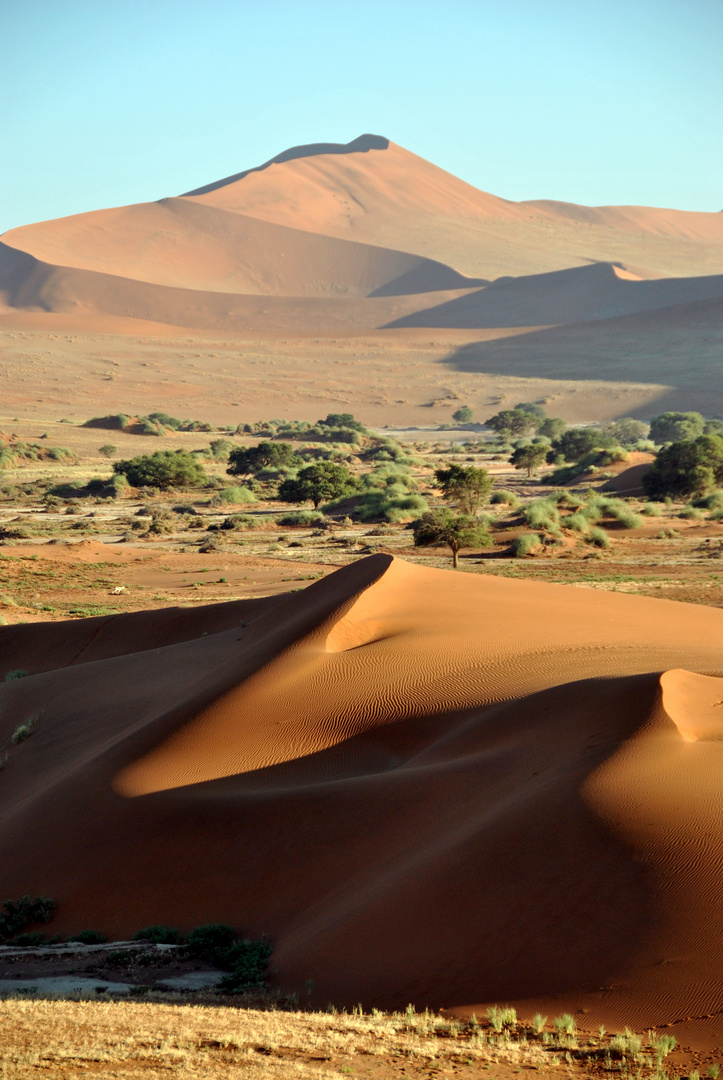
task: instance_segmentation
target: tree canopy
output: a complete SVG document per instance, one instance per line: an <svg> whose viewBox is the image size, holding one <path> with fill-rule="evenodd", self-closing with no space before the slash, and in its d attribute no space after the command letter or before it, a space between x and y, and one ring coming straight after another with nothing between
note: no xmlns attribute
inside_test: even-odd
<svg viewBox="0 0 723 1080"><path fill-rule="evenodd" d="M452 415L452 420L457 423L463 424L471 422L473 418L473 413L471 408L465 405L457 409Z"/></svg>
<svg viewBox="0 0 723 1080"><path fill-rule="evenodd" d="M694 440L704 434L705 424L704 417L698 412L680 412L670 411L653 418L650 424L650 438L657 444Z"/></svg>
<svg viewBox="0 0 723 1080"><path fill-rule="evenodd" d="M488 419L485 424L499 435L506 438L511 437L521 437L536 432L541 425L543 421L539 415L521 408L517 408L510 410L503 410Z"/></svg>
<svg viewBox="0 0 723 1080"><path fill-rule="evenodd" d="M635 445L638 441L647 437L649 432L649 425L643 421L628 417L624 417L609 423L603 428L603 432L613 438L622 446L630 447Z"/></svg>
<svg viewBox="0 0 723 1080"><path fill-rule="evenodd" d="M456 501L464 513L475 514L487 499L492 489L493 481L486 470L472 466L463 466L453 463L448 469L435 469L435 477L443 492L444 497Z"/></svg>
<svg viewBox="0 0 723 1080"><path fill-rule="evenodd" d="M649 498L658 499L666 496L683 497L706 494L723 484L723 436L715 435L702 435L696 439L674 442L660 450L656 459L642 479L643 490Z"/></svg>
<svg viewBox="0 0 723 1080"><path fill-rule="evenodd" d="M486 547L491 545L492 539L486 525L473 517L462 514L458 514L447 508L441 508L424 514L413 523L414 546L447 546L452 551L454 569L458 568L458 551L464 547Z"/></svg>
<svg viewBox="0 0 723 1080"><path fill-rule="evenodd" d="M229 465L226 471L231 475L250 475L259 471L264 468L289 467L297 467L302 463L302 459L296 454L291 444L283 442L262 441L255 446L247 447L240 447L232 450L229 456Z"/></svg>
<svg viewBox="0 0 723 1080"><path fill-rule="evenodd" d="M586 454L596 449L604 449L617 445L617 440L612 436L604 433L598 429L590 427L576 427L567 430L553 442L553 452L561 455L568 461L576 461Z"/></svg>
<svg viewBox="0 0 723 1080"><path fill-rule="evenodd" d="M515 450L510 459L510 463L518 470L526 469L528 477L531 477L533 472L537 468L545 461L547 454L547 446L543 444L535 444L533 443L519 447Z"/></svg>
<svg viewBox="0 0 723 1080"><path fill-rule="evenodd" d="M322 461L303 468L296 478L285 479L279 486L278 496L281 501L295 503L312 502L315 509L323 502L340 497L356 489L356 480L345 465L327 461Z"/></svg>
<svg viewBox="0 0 723 1080"><path fill-rule="evenodd" d="M114 472L125 476L130 484L136 487L152 486L165 490L176 487L192 487L204 484L209 478L195 456L184 449L174 451L159 451L151 455L142 455L129 460L119 461L114 464Z"/></svg>

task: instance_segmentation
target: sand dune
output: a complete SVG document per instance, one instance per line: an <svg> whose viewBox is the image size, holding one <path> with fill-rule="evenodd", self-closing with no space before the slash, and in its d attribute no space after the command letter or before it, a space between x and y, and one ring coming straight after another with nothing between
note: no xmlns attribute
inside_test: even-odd
<svg viewBox="0 0 723 1080"><path fill-rule="evenodd" d="M188 613L150 613L102 622L109 646L93 654L93 628L73 623L74 651L45 635L57 628L0 628L4 654L34 674L0 686L4 738L30 714L39 714L30 739L11 750L0 793L0 877L4 896L37 891L57 897L59 932L92 925L118 935L157 920L185 926L217 918L274 938L278 978L290 987L314 978L320 1001L472 1008L494 1001L588 1009L590 1023L656 1025L723 1010L723 980L715 972L723 949L718 908L723 806L719 780L723 751L722 611L657 600L427 569L379 555L357 562L299 593L247 608L200 611L194 638ZM701 1038L716 1039L718 1018L713 1015ZM56 666L41 674L46 652Z"/></svg>
<svg viewBox="0 0 723 1080"><path fill-rule="evenodd" d="M167 199L160 202L104 210L11 230L3 236L4 244L53 266L93 271L142 282L212 292L284 296L351 296L392 295L464 288L478 283L442 264L394 250L319 235L179 199Z"/></svg>
<svg viewBox="0 0 723 1080"><path fill-rule="evenodd" d="M671 276L723 272L723 214L631 207L592 208L545 201L515 203L477 189L415 154L379 136L363 136L348 145L296 147L258 169L252 169L185 194L184 198L289 226L413 252L446 262L467 275L494 278L498 276L542 273L597 261L634 263Z"/></svg>
<svg viewBox="0 0 723 1080"><path fill-rule="evenodd" d="M511 279L500 279L485 287L433 308L425 308L391 324L395 327L451 327L482 328L524 326L545 326L564 323L577 323L595 319L606 319L705 300L723 298L723 275L673 279L641 280L629 272L613 265L600 263L591 266Z"/></svg>
<svg viewBox="0 0 723 1080"><path fill-rule="evenodd" d="M723 271L723 215L631 208L590 208L551 203L516 203L482 192L382 137L366 135L346 145L323 144L292 148L261 165L175 198L88 213L10 230L0 245L0 300L7 309L127 317L163 324L243 332L353 332L387 326L472 327L540 326L608 317L720 296ZM448 293L490 283L485 290L451 301ZM360 301L384 298L399 301L386 307Z"/></svg>

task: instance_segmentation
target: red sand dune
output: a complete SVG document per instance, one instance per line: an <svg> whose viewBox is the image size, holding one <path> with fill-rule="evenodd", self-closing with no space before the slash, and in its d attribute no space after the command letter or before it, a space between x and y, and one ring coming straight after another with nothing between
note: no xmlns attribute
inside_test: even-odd
<svg viewBox="0 0 723 1080"><path fill-rule="evenodd" d="M480 191L380 136L363 136L348 145L323 144L292 149L263 165L176 198L88 213L10 230L0 245L0 303L6 311L55 312L86 318L133 318L155 323L232 332L352 333L376 328L420 326L457 328L539 326L602 319L723 296L723 215L637 208L589 208L553 203L514 203Z"/></svg>
<svg viewBox="0 0 723 1080"><path fill-rule="evenodd" d="M712 1014L684 1037L723 1047L723 941L719 913L723 812L720 776L723 759L723 611L694 605L422 568L377 554L285 598L185 612L156 612L71 624L72 649L52 626L0 628L6 664L30 669L31 677L0 685L4 743L17 724L37 715L31 738L11 749L0 787L0 876L2 895L49 893L60 903L53 927L63 933L90 925L119 936L154 921L187 927L209 920L230 921L249 934L270 933L279 981L292 989L313 978L320 1002L477 1008L494 1001L555 1010L586 1008L591 1025L660 1025Z"/></svg>

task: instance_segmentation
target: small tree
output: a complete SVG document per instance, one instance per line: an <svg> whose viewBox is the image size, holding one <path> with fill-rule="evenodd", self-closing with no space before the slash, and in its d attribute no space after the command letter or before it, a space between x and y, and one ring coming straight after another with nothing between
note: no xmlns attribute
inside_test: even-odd
<svg viewBox="0 0 723 1080"><path fill-rule="evenodd" d="M539 467L545 460L547 455L547 446L543 444L530 444L516 449L510 459L510 463L518 470L526 469L528 477L531 477L535 469Z"/></svg>
<svg viewBox="0 0 723 1080"><path fill-rule="evenodd" d="M324 501L340 497L353 491L356 487L356 480L345 465L327 461L322 461L303 468L297 478L290 478L282 482L279 487L278 497L282 501L294 503L312 502L315 509Z"/></svg>
<svg viewBox="0 0 723 1080"><path fill-rule="evenodd" d="M492 489L493 481L486 470L472 466L467 467L453 464L447 469L436 469L435 477L443 492L444 498L456 501L463 512L467 514L475 514L487 499Z"/></svg>
<svg viewBox="0 0 723 1080"><path fill-rule="evenodd" d="M289 468L298 467L302 460L295 452L290 443L263 441L255 446L249 447L240 447L230 451L227 473L231 475L247 476L255 473L264 468Z"/></svg>
<svg viewBox="0 0 723 1080"><path fill-rule="evenodd" d="M543 421L541 417L524 409L516 408L511 410L503 410L488 419L485 424L502 437L506 438L513 437L522 437L535 432L539 429Z"/></svg>
<svg viewBox="0 0 723 1080"><path fill-rule="evenodd" d="M661 449L655 461L642 478L642 485L647 498L658 499L666 497L686 497L692 495L704 495L723 483L723 437L716 435L703 435L693 440L675 442Z"/></svg>
<svg viewBox="0 0 723 1080"><path fill-rule="evenodd" d="M118 449L117 447L111 444L105 444L100 447L98 452L105 457L110 458L114 456Z"/></svg>
<svg viewBox="0 0 723 1080"><path fill-rule="evenodd" d="M559 453L568 461L576 461L586 454L596 449L605 449L617 444L617 440L610 435L604 433L598 429L590 427L578 427L569 429L553 442L553 452Z"/></svg>
<svg viewBox="0 0 723 1080"><path fill-rule="evenodd" d="M460 424L465 424L471 422L473 418L473 413L471 408L465 405L456 410L452 415L452 420Z"/></svg>
<svg viewBox="0 0 723 1080"><path fill-rule="evenodd" d="M682 412L670 411L653 418L650 424L650 439L657 444L686 441L693 440L704 434L705 420L699 412Z"/></svg>
<svg viewBox="0 0 723 1080"><path fill-rule="evenodd" d="M649 431L649 425L642 421L629 417L625 417L607 424L603 429L604 433L611 436L622 446L634 446L638 441L646 438Z"/></svg>
<svg viewBox="0 0 723 1080"><path fill-rule="evenodd" d="M209 479L196 457L184 449L175 451L160 451L150 455L142 455L127 461L116 462L114 466L115 473L124 475L130 484L136 487L150 486L165 490L176 487L191 487L203 485Z"/></svg>
<svg viewBox="0 0 723 1080"><path fill-rule="evenodd" d="M552 417L544 419L538 430L538 435L544 436L554 441L560 437L565 431L567 427L566 421L561 418Z"/></svg>
<svg viewBox="0 0 723 1080"><path fill-rule="evenodd" d="M412 524L415 546L447 546L451 549L454 569L458 569L458 553L462 547L487 547L493 543L486 525L474 518L461 514L457 514L445 507L424 514Z"/></svg>

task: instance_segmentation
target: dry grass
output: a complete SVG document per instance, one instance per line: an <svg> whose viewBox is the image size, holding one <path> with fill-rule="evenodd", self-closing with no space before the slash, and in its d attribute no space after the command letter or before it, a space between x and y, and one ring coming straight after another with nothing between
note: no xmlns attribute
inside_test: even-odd
<svg viewBox="0 0 723 1080"><path fill-rule="evenodd" d="M241 1008L224 1005L126 1001L0 1000L0 1076L9 1080L49 1077L59 1080L75 1076L165 1078L174 1076L212 1080L217 1077L335 1077L348 1074L380 1077L451 1074L508 1080L523 1070L534 1070L545 1076L589 1077L615 1074L625 1080L672 1080L676 1073L666 1071L667 1046L663 1054L653 1032L636 1040L627 1057L615 1050L615 1039L582 1035L573 1029L562 1034L559 1019L546 1032L533 1024L515 1023L495 1032L494 1026L417 1012L410 1005L405 1013L323 1013Z"/></svg>
<svg viewBox="0 0 723 1080"><path fill-rule="evenodd" d="M94 1076L192 1077L261 1076L266 1071L276 1077L337 1076L341 1073L367 1071L362 1065L382 1067L404 1063L408 1066L480 1066L503 1062L513 1068L555 1066L539 1044L501 1040L496 1045L482 1029L427 1013L357 1015L254 1010L229 1007L123 1002L92 1002L57 1000L8 1000L0 1002L0 1041L3 1078Z"/></svg>

